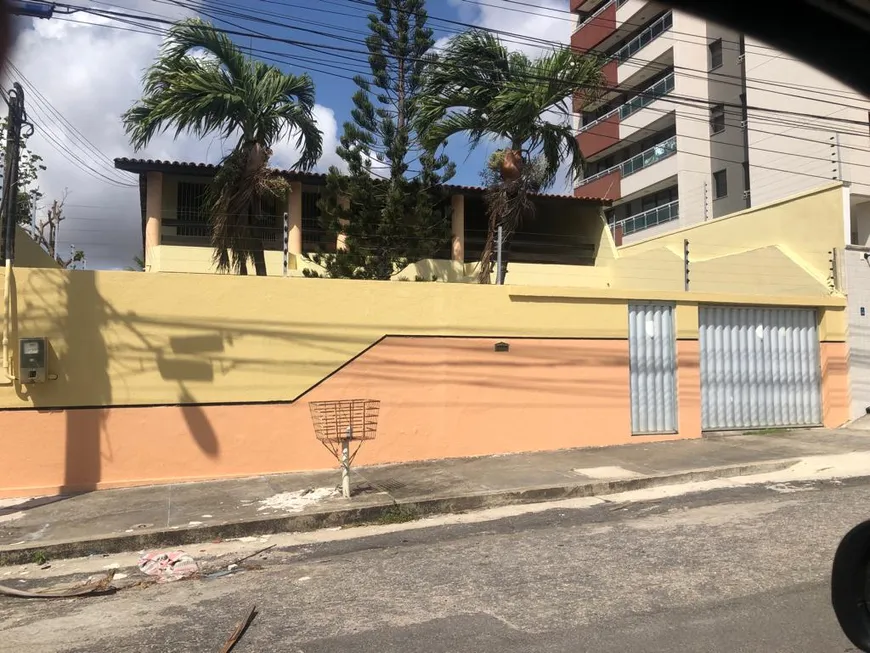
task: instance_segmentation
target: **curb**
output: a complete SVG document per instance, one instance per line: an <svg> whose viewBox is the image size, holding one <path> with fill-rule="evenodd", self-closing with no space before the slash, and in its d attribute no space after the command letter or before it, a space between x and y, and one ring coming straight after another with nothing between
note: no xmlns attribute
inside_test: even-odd
<svg viewBox="0 0 870 653"><path fill-rule="evenodd" d="M253 519L229 523L171 529L161 529L133 534L115 535L0 548L0 566L28 564L37 551L49 559L63 559L187 545L214 540L283 533L312 531L325 528L369 524L387 517L398 507L417 517L507 506L607 495L662 486L781 471L797 463L800 457L754 463L697 469L688 471L618 480L490 492L448 497L433 497L386 502L369 506Z"/></svg>

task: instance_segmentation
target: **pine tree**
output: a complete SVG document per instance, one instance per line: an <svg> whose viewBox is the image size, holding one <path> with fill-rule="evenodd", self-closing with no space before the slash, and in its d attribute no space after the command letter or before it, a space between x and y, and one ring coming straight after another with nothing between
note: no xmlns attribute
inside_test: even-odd
<svg viewBox="0 0 870 653"><path fill-rule="evenodd" d="M320 206L322 224L332 234L344 233L345 249L316 257L331 277L387 279L411 262L433 257L447 245L450 235L449 201L441 186L453 176L454 166L443 153L422 148L414 128L418 96L428 55L434 43L432 30L428 28L424 0L375 0L377 12L369 16L369 35L366 40L372 79L356 76L355 81L358 88L353 97L352 122L346 122L337 152L347 165L347 174L334 167L330 169Z"/></svg>

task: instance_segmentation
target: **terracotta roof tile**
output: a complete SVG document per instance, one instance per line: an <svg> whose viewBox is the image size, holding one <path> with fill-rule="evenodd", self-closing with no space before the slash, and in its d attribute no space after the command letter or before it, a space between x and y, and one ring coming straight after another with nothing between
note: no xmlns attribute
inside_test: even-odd
<svg viewBox="0 0 870 653"><path fill-rule="evenodd" d="M180 170L210 172L218 169L216 164L150 159L143 159L123 157L113 159L116 168L133 172L147 172L149 167L155 169L166 168L176 168ZM598 202L609 205L611 200L587 196L578 196L571 194L553 194L543 193L538 197L546 198L583 201L590 202ZM318 181L325 181L327 175L323 173L304 173L289 169L275 169L279 173L303 180ZM481 193L485 191L485 187L447 184L447 188L454 191L470 193Z"/></svg>

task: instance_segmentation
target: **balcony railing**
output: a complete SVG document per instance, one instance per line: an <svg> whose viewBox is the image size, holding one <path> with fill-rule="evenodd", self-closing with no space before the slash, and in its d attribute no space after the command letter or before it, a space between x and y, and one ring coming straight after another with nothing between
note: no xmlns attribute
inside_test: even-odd
<svg viewBox="0 0 870 653"><path fill-rule="evenodd" d="M586 184L618 171L621 171L623 177L629 176L670 156L676 153L676 136L672 136L664 141L634 156L627 160L600 172L580 180L578 186Z"/></svg>
<svg viewBox="0 0 870 653"><path fill-rule="evenodd" d="M622 163L622 176L626 177L654 164L676 153L676 136L673 136L668 139L646 150Z"/></svg>
<svg viewBox="0 0 870 653"><path fill-rule="evenodd" d="M580 29L588 24L592 21L596 19L600 14L615 2L617 2L617 8L619 5L619 0L610 0L605 2L596 10L592 14L585 18L582 22L578 24L574 31L575 33ZM621 0L624 2L625 0Z"/></svg>
<svg viewBox="0 0 870 653"><path fill-rule="evenodd" d="M638 95L619 107L620 119L624 119L674 90L674 73L672 73L651 86Z"/></svg>
<svg viewBox="0 0 870 653"><path fill-rule="evenodd" d="M596 119L579 127L578 132L579 134L606 120L620 111L621 107L617 107Z"/></svg>
<svg viewBox="0 0 870 653"><path fill-rule="evenodd" d="M667 12L616 52L615 57L619 63L623 63L632 57L644 47L663 33L672 27L673 21L672 12Z"/></svg>
<svg viewBox="0 0 870 653"><path fill-rule="evenodd" d="M676 220L679 218L679 200L675 200L671 202L648 210L611 224L611 230L615 237L617 227L621 226L623 237L657 225Z"/></svg>
<svg viewBox="0 0 870 653"><path fill-rule="evenodd" d="M597 124L606 120L618 112L621 120L626 118L641 109L647 106L656 100L674 90L674 75L672 72L670 75L643 91L636 97L610 111L596 119L579 127L578 133L584 132Z"/></svg>

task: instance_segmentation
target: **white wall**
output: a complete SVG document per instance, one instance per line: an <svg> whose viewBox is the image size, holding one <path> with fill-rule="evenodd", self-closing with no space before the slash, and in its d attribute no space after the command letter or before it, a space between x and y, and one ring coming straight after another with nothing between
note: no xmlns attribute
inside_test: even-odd
<svg viewBox="0 0 870 653"><path fill-rule="evenodd" d="M711 149L709 129L709 108L701 102L694 106L683 105L678 109L676 122L678 179L680 200L680 214L679 227L687 226L704 220L705 214L709 215L711 209L708 205L705 212L705 198L709 197L708 188L711 178ZM679 97L706 98L708 94L707 59L707 25L705 21L686 14L674 12L674 33L680 35L674 41L674 64L676 68L674 96Z"/></svg>
<svg viewBox="0 0 870 653"><path fill-rule="evenodd" d="M759 41L746 38L747 101L748 105L773 111L749 110L750 165L752 204L759 205L816 186L837 177L841 163L843 180L852 182L852 193L870 194L870 133L867 126L838 122L837 119L867 123L870 104L865 98L826 75L791 57L768 47ZM839 159L833 138L838 131L840 140Z"/></svg>
<svg viewBox="0 0 870 653"><path fill-rule="evenodd" d="M845 273L845 287L848 297L848 334L847 341L849 348L849 372L851 391L851 415L853 419L862 416L870 404L870 265L864 254L870 254L870 248L859 248L851 247L844 251L842 268ZM863 306L865 315L860 315Z"/></svg>
<svg viewBox="0 0 870 653"><path fill-rule="evenodd" d="M722 38L722 65L709 73L708 80L708 96L711 103L725 103L726 130L711 136L711 170L710 195L714 198L714 185L712 181L712 172L726 170L728 195L719 199L712 199L712 217L718 217L745 209L747 205L744 196L745 185L743 164L745 160L744 133L742 126L742 112L739 107L741 102L740 95L742 90L739 80L741 73L739 57L739 35L732 30L713 24L708 24L708 44Z"/></svg>

